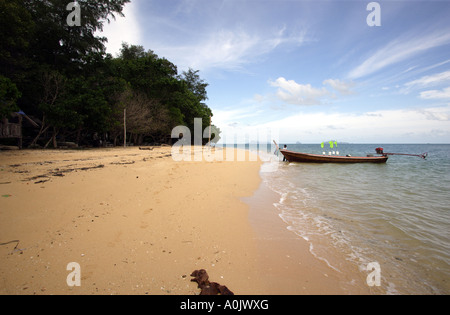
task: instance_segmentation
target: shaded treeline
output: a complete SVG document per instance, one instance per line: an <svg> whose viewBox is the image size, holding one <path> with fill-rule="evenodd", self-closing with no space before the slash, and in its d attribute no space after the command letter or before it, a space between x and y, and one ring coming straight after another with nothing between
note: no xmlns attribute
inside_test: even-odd
<svg viewBox="0 0 450 315"><path fill-rule="evenodd" d="M192 130L195 116L203 119L204 128L208 127L212 113L206 104L208 84L201 79L197 71L191 69L179 74L176 65L150 50L146 51L142 46L123 44L120 55L114 57L106 53L104 44L106 39L95 35L109 20L121 15L124 5L130 0L89 0L79 1L81 16L81 26L69 26L66 19L71 12L66 10L69 0L0 0L0 119L11 118L11 114L21 110L38 123L38 127L24 126L25 145L57 147L59 142L74 142L80 145L93 145L101 143L122 144L124 136L124 112L126 112L127 140L136 144L149 143L170 143L171 131L175 126L186 125Z"/></svg>

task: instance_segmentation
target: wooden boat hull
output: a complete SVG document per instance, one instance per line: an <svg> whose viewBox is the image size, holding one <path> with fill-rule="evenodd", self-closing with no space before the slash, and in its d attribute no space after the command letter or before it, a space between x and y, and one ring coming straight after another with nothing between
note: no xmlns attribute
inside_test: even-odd
<svg viewBox="0 0 450 315"><path fill-rule="evenodd" d="M384 156L358 157L336 156L331 156L311 154L302 153L285 150L279 150L285 156L286 160L290 162L313 163L386 163L388 159L388 156Z"/></svg>

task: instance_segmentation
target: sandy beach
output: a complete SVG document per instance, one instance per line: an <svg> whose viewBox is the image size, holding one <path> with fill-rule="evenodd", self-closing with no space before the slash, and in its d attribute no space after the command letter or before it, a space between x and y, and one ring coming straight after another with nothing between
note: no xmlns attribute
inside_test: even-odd
<svg viewBox="0 0 450 315"><path fill-rule="evenodd" d="M222 161L177 162L172 159L170 147L158 147L150 151L137 148L111 149L0 152L0 294L105 294L192 295L200 293L197 285L189 280L193 270L206 269L212 281L225 285L237 295L282 294L333 294L368 293L363 291L349 292L340 287L341 278L311 255L307 245L281 226L279 218L253 202L252 208L242 200L258 193L261 182L259 175L261 162L230 162ZM70 287L67 283L68 263L77 262L81 269L81 286Z"/></svg>

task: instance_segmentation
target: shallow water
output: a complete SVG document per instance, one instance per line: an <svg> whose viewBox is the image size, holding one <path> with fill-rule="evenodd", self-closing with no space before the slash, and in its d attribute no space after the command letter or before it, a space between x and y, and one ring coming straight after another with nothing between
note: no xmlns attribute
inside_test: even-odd
<svg viewBox="0 0 450 315"><path fill-rule="evenodd" d="M388 294L450 294L450 145L383 145L385 152L395 152L415 154L429 152L427 160L405 156L391 156L387 164L352 164L348 165L328 164L279 163L275 172L261 172L264 183L279 195L279 200L273 205L288 229L310 242L312 254L325 261L333 268L340 271L340 265L335 256L328 253L331 245L340 251L347 261L358 266L363 276L367 275L367 265L372 262L377 262L380 267L381 283L380 292ZM368 153L374 153L375 145L341 144L337 149L341 155L364 156ZM289 150L310 153L322 154L323 150L319 145L289 145Z"/></svg>

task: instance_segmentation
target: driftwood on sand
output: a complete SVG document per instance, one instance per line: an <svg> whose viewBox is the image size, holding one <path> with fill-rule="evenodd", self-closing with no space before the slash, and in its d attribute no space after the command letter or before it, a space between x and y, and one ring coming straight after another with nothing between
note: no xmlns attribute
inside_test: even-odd
<svg viewBox="0 0 450 315"><path fill-rule="evenodd" d="M198 286L201 290L200 295L233 295L235 294L231 291L225 286L219 284L215 282L211 282L209 281L209 277L205 269L201 269L199 270L195 270L190 276L195 278L191 279L192 282L197 282Z"/></svg>
<svg viewBox="0 0 450 315"><path fill-rule="evenodd" d="M62 177L66 176L63 174L78 171L85 171L95 169L104 168L104 165L96 165L98 166L86 167L76 168L60 169L56 168L58 169L53 170L46 174L39 175L28 178L23 181L34 181L39 179L43 179L41 180L35 183L35 184L39 184L44 183L50 181L50 177L52 176L57 177Z"/></svg>

